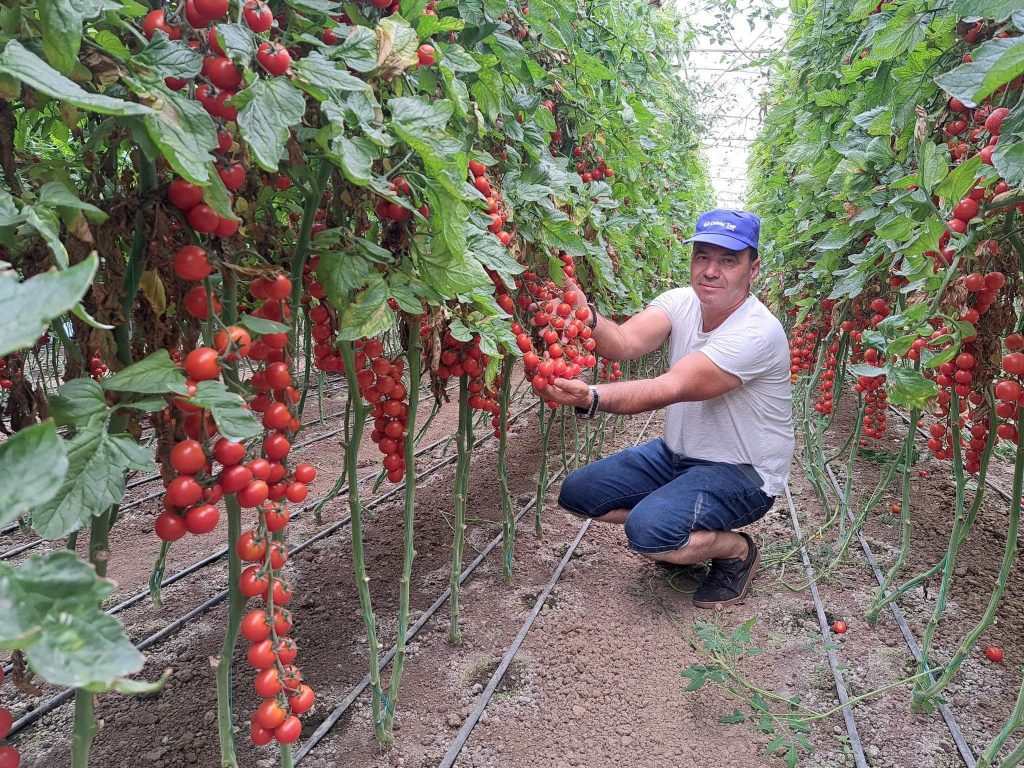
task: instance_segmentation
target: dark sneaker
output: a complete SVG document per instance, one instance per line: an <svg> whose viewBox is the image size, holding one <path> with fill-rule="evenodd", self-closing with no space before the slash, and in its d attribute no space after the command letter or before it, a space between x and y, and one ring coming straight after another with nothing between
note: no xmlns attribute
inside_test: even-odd
<svg viewBox="0 0 1024 768"><path fill-rule="evenodd" d="M747 533L737 532L747 540L749 549L746 558L712 559L710 571L704 582L694 594L693 603L697 608L721 608L741 602L746 596L760 560L758 548L752 538Z"/></svg>

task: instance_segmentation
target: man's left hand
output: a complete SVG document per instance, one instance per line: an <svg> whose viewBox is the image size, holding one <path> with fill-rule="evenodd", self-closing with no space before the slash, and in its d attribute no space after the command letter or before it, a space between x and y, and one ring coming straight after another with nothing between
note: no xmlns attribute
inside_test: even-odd
<svg viewBox="0 0 1024 768"><path fill-rule="evenodd" d="M539 393L547 400L563 405L568 405L583 408L589 407L591 402L591 393L588 385L578 379L556 378Z"/></svg>

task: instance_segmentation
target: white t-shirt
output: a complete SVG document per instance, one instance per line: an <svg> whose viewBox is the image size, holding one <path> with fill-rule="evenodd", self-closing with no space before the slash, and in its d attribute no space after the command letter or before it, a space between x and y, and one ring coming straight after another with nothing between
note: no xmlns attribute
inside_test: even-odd
<svg viewBox="0 0 1024 768"><path fill-rule="evenodd" d="M753 466L763 480L762 490L771 497L780 495L788 477L794 449L789 349L784 329L778 320L753 294L717 328L709 333L703 333L700 301L691 287L671 289L657 297L651 305L665 311L672 321L669 349L671 364L699 350L721 369L738 377L743 385L721 396L707 401L673 403L666 408L665 443L672 452L692 458Z"/></svg>

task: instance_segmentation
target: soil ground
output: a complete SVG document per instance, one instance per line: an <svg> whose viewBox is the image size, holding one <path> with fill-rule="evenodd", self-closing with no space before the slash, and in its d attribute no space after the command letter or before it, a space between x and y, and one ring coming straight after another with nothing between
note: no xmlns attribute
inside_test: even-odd
<svg viewBox="0 0 1024 768"><path fill-rule="evenodd" d="M753 619L748 642L719 658L740 680L825 715L807 723L811 751L799 750L799 765L834 767L854 764L835 689L784 497L749 530L761 545L764 563L746 602L720 612L696 610L689 600L700 570L671 572L628 550L621 528L595 523L579 545L455 765L465 768L646 768L711 764L742 767L786 765L783 748L765 755L773 738L794 736L779 720L759 725L753 707L713 681L691 692L683 670L709 663L706 639L728 634ZM502 584L500 547L488 556L461 589L461 647L449 643L449 607L443 606L411 643L397 705L396 744L383 751L373 737L368 693L364 693L301 764L311 767L437 766L582 523L556 506L557 481L545 497L542 535L534 535L532 506L518 526L513 582ZM151 697L99 696L97 711L104 722L89 764L104 767L204 768L218 765L214 669L227 609L222 603L150 649L143 675L151 680L167 667L174 673L162 692ZM367 672L367 639L353 582L349 527L345 527L289 560L299 666L317 694L317 705L304 719L304 740ZM845 619L850 630L834 642L850 695L863 694L912 674L912 657L888 612L871 629L862 618L877 586L858 545L840 565L828 570L838 535L833 527L815 537L827 514L795 460L791 480L794 508L808 542L828 620ZM946 694L951 709L976 755L1002 727L1018 693L1024 645L1020 568L1014 566L996 623L981 639ZM938 714L911 714L909 686L901 685L856 704L852 712L870 765L891 768L962 765ZM991 495L956 566L950 599L934 644L933 659L942 662L985 609L1006 538L1006 505ZM424 478L417 495L416 552L412 589L413 618L426 609L449 584L453 465ZM385 650L394 642L398 576L401 568L402 503L400 495L371 511L364 532L380 643ZM946 551L954 496L948 466L923 457L927 477L912 476L912 546L905 577L925 569ZM114 531L110 572L121 598L145 586L157 546L152 531L154 501L126 516ZM473 453L465 564L501 530L496 441L488 440ZM225 587L225 568L220 563L166 590L159 610L145 600L120 615L134 639L142 638ZM65 704L13 739L27 766L68 766L72 707ZM522 508L536 490L540 453L535 409L512 426L507 470L514 503ZM252 748L247 739L248 716L257 702L241 642L235 652L235 698L240 766L277 765L276 750ZM884 571L898 552L899 525L888 509L900 496L895 483L869 517L864 531ZM854 463L854 511L877 481L882 458L899 450L903 426L893 418L887 436ZM323 493L339 468L340 452L333 440L303 448L300 456L322 469L310 497ZM899 603L919 640L934 606L936 583L908 593ZM660 433L661 422L634 417L604 443L605 454ZM168 574L225 545L223 531L173 548ZM327 505L322 525L307 515L288 526L292 544L348 513L344 498ZM847 397L826 440L829 451L841 447L853 424ZM424 443L454 432L456 409L449 403L428 431ZM981 650L990 643L1004 648L1006 662L992 665ZM363 447L359 459L368 473L379 463L372 445ZM18 717L36 700L22 695L5 702ZM449 443L421 459L420 470L455 450ZM554 435L549 461L553 472L563 461Z"/></svg>

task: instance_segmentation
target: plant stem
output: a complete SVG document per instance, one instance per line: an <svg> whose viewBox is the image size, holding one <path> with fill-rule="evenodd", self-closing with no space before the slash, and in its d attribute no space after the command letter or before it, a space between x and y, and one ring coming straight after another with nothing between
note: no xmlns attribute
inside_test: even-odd
<svg viewBox="0 0 1024 768"><path fill-rule="evenodd" d="M454 531L453 540L450 607L451 611L449 638L452 645L461 645L462 640L459 625L459 608L460 580L465 528L465 516L467 504L468 479L471 447L472 443L472 416L469 404L468 377L464 374L460 379L459 402L459 423L457 437L458 454L455 485Z"/></svg>
<svg viewBox="0 0 1024 768"><path fill-rule="evenodd" d="M420 351L420 320L417 315L409 324L408 360L409 380L408 392L410 393L408 409L407 428L404 440L404 449L406 469L403 522L404 530L404 554L402 574L400 582L400 601L395 654L386 704L384 711L384 737L387 742L394 741L393 726L399 686L404 667L409 619L409 611L412 567L415 555L414 536L416 477L415 466L416 432L415 427L421 374L422 358Z"/></svg>
<svg viewBox="0 0 1024 768"><path fill-rule="evenodd" d="M234 544L241 534L241 508L234 493L225 497L228 525L228 616L224 642L217 662L216 673L217 685L218 731L221 754L221 764L223 768L234 768L237 764L233 726L233 711L231 689L231 664L246 598L242 594L238 585L241 569L240 561L235 551Z"/></svg>
<svg viewBox="0 0 1024 768"><path fill-rule="evenodd" d="M512 504L506 466L508 442L508 418L510 405L511 381L513 366L513 358L505 357L502 367L502 386L500 392L500 431L498 455L498 470L502 508L502 579L505 584L510 584L512 579L512 570L516 531L516 522L515 511Z"/></svg>
<svg viewBox="0 0 1024 768"><path fill-rule="evenodd" d="M362 524L362 509L359 495L358 456L367 410L361 399L356 375L353 344L347 340L338 344L344 363L352 415L351 421L347 421L345 463L348 480L353 552L353 562L362 615L367 632L372 714L376 738L381 742L385 741L381 711L381 693L378 640L365 560Z"/></svg>
<svg viewBox="0 0 1024 768"><path fill-rule="evenodd" d="M542 514L546 495L548 474L548 452L550 432L555 420L553 414L548 413L545 420L545 413L550 410L546 402L542 400L539 405L540 411L540 426L542 435L541 450L541 461L535 505L535 535L539 538L542 534Z"/></svg>

